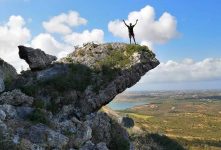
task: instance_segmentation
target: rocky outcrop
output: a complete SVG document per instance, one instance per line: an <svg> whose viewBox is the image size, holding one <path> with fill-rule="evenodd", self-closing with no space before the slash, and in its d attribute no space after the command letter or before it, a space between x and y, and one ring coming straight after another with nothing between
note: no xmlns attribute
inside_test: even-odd
<svg viewBox="0 0 221 150"><path fill-rule="evenodd" d="M39 49L35 49L28 47L22 46L18 46L19 50L19 54L20 58L25 60L28 63L31 70L40 70L45 68L51 64L51 63L57 59L56 57L51 55L45 54L45 52Z"/></svg>
<svg viewBox="0 0 221 150"><path fill-rule="evenodd" d="M24 72L18 79L12 88L21 88L23 91L37 99L41 99L45 103L55 103L58 108L56 108L59 113L67 115L61 117L75 116L78 118L82 117L98 110L104 105L108 103L118 94L137 83L144 74L150 70L156 67L159 63L154 54L145 46L133 45L129 45L121 43L113 43L111 44L103 44L99 45L93 44L87 44L83 47L77 49L72 53L58 62L47 68L39 71L31 72ZM33 92L29 90L33 88Z"/></svg>
<svg viewBox="0 0 221 150"><path fill-rule="evenodd" d="M11 65L6 62L0 58L0 92L4 91L5 87L6 86L12 82L12 80L16 78L17 74L16 69Z"/></svg>
<svg viewBox="0 0 221 150"><path fill-rule="evenodd" d="M21 58L24 58L29 64L32 70L22 72L9 86L10 91L0 94L0 138L6 139L11 143L4 143L0 142L0 147L4 147L4 149L25 149L40 149L73 150L77 149L84 150L102 150L133 149L126 131L117 121L110 118L106 113L98 112L100 108L108 103L118 94L137 83L144 74L150 70L156 67L159 63L154 54L146 46L133 45L129 45L121 43L104 44L98 45L91 43L78 48L66 57L52 64L53 57L49 62L45 62L50 57L41 51L19 46Z"/></svg>

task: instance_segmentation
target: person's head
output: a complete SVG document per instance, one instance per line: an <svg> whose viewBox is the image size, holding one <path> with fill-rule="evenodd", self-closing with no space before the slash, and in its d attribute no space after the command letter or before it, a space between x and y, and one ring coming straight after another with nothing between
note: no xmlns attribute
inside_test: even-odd
<svg viewBox="0 0 221 150"><path fill-rule="evenodd" d="M132 26L132 23L130 23L130 26Z"/></svg>

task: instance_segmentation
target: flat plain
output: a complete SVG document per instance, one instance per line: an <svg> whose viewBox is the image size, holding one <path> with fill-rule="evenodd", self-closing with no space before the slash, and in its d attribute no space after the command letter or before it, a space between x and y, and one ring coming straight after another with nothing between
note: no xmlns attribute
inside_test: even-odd
<svg viewBox="0 0 221 150"><path fill-rule="evenodd" d="M115 98L114 102L140 102L138 101L146 102L146 104L132 107L122 110L118 110L117 113L121 116L128 116L134 119L135 123L135 127L128 130L131 135L132 136L136 134L145 133L149 134L154 133L161 135L165 135L170 138L176 141L186 149L200 150L205 149L205 150L210 149L212 150L221 149L221 91L162 91L160 92L134 92L126 93L122 94Z"/></svg>

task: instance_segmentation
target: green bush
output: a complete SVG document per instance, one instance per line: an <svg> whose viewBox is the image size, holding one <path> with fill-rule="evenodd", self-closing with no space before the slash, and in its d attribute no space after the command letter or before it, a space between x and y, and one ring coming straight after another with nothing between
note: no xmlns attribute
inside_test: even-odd
<svg viewBox="0 0 221 150"><path fill-rule="evenodd" d="M26 94L30 96L35 96L40 88L40 86L36 84L31 84L33 85L29 85L20 87L21 91Z"/></svg>
<svg viewBox="0 0 221 150"><path fill-rule="evenodd" d="M66 57L65 60L67 62L72 63L73 61L71 57Z"/></svg>
<svg viewBox="0 0 221 150"><path fill-rule="evenodd" d="M111 44L108 44L107 47L108 50L113 50L113 48Z"/></svg>
<svg viewBox="0 0 221 150"><path fill-rule="evenodd" d="M45 104L43 100L34 100L33 105L34 108L44 109L45 108Z"/></svg>
<svg viewBox="0 0 221 150"><path fill-rule="evenodd" d="M45 110L37 108L28 116L28 117L30 121L37 124L37 123L41 123L44 124L49 125L49 120L47 118L48 116L46 112L45 111Z"/></svg>
<svg viewBox="0 0 221 150"><path fill-rule="evenodd" d="M49 111L50 111L54 114L58 112L59 112L60 108L58 104L56 104L54 99L52 99L49 104L48 104L46 109Z"/></svg>

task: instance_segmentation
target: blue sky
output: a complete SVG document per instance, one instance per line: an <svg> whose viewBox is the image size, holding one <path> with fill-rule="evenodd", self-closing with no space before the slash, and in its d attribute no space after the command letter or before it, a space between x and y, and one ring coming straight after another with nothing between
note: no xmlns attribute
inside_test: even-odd
<svg viewBox="0 0 221 150"><path fill-rule="evenodd" d="M112 34L107 25L112 21L119 19L128 19L128 13L135 11L139 11L146 6L149 5L154 8L157 20L161 17L164 12L167 12L174 17L177 23L176 30L179 33L178 36L172 37L162 44L154 43L153 49L156 54L158 59L166 66L168 61L173 61L178 63L182 67L183 60L191 58L195 63L191 63L191 65L199 66L200 62L209 58L216 59L215 64L219 63L219 59L221 58L221 29L220 31L221 23L221 0L187 0L183 1L165 0L125 0L121 1L117 0L106 1L102 0L95 0L91 1L81 0L36 0L38 1L30 0L0 0L0 26L6 24L11 15L20 16L26 21L25 27L31 32L31 36L27 42L29 42L41 33L45 33L46 32L41 22L48 21L53 17L59 15L62 13L67 13L72 10L78 12L82 18L87 19L87 24L78 26L73 28L73 32L77 32L81 33L85 30L101 29L104 33L103 42L121 41L128 42L128 41L119 36L117 37ZM199 77L199 80L194 78L193 80L184 79L180 81L171 81L171 79L162 81L158 87L155 87L155 79L149 83L144 82L137 85L149 89L148 84L157 89L163 89L168 86L173 82L173 84L178 83L176 89L183 88L188 88L188 84L193 87L192 84L196 85L196 89L200 87L211 88L221 88L221 87L213 84L215 82L220 83L221 75L216 75L220 72L220 68L215 68L217 74L209 77ZM50 33L57 41L61 42L60 34ZM209 68L213 73L212 66L205 66ZM213 65L213 63L204 63L207 65ZM135 90L140 88L136 87ZM164 73L168 71L167 69Z"/></svg>

